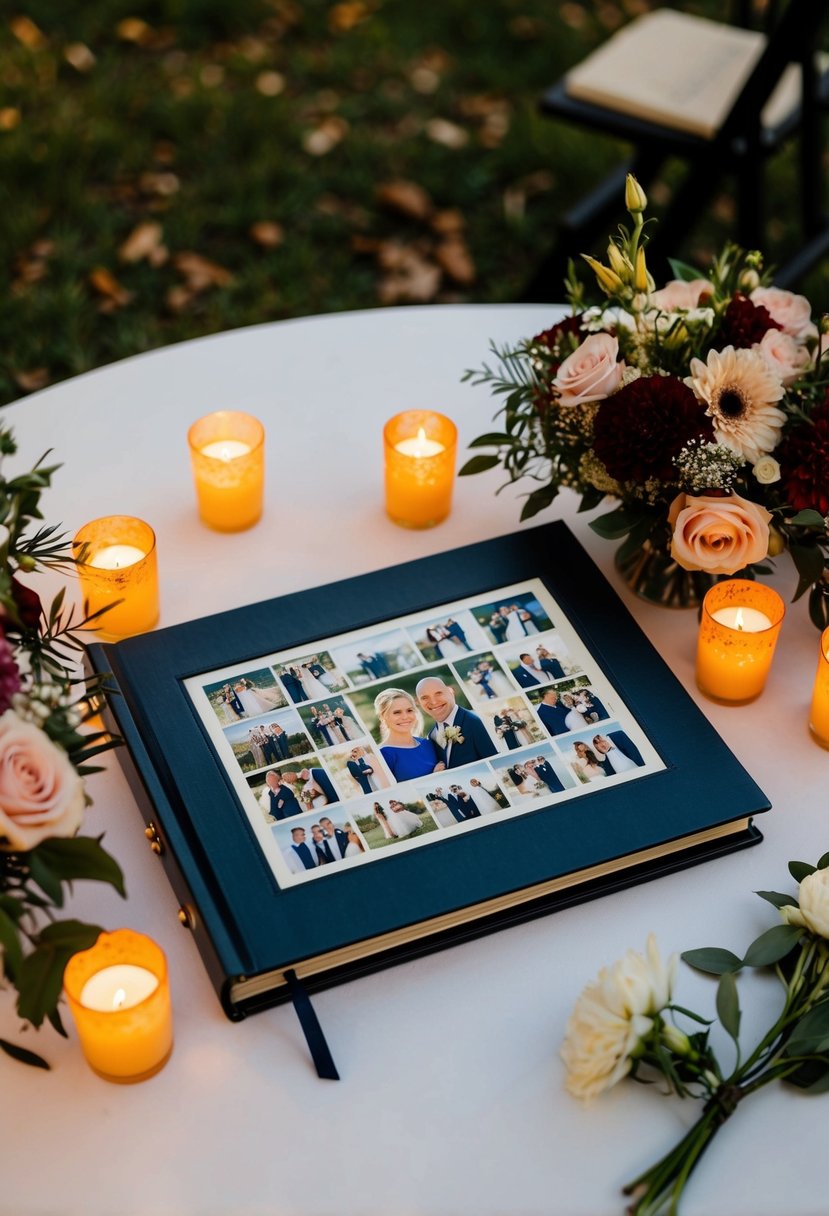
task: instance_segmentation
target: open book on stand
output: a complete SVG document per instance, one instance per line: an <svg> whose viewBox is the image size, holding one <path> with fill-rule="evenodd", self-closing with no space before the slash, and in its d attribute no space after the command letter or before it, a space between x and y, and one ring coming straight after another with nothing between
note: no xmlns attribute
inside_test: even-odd
<svg viewBox="0 0 829 1216"><path fill-rule="evenodd" d="M89 646L91 664L114 678L108 713L127 745L118 754L225 1011L232 1019L290 998L293 975L310 991L740 848L762 839L751 818L770 805L653 648L566 526L556 523L110 644Z"/></svg>

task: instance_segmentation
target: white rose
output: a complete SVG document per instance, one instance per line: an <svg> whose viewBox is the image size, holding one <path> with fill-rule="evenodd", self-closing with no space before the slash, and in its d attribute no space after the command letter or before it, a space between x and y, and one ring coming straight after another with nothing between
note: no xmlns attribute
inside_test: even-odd
<svg viewBox="0 0 829 1216"><path fill-rule="evenodd" d="M799 884L799 909L788 905L780 910L785 922L803 927L818 936L829 939L829 869L821 869L805 877Z"/></svg>
<svg viewBox="0 0 829 1216"><path fill-rule="evenodd" d="M602 969L595 981L587 986L577 1001L568 1023L561 1054L567 1069L566 1087L574 1096L587 1100L612 1087L630 1071L632 1061L653 1026L653 1017L669 1003L678 957L673 955L666 966L662 963L653 934L648 936L646 957L632 950L610 967Z"/></svg>
<svg viewBox="0 0 829 1216"><path fill-rule="evenodd" d="M781 474L781 469L778 461L768 454L759 458L753 465L753 472L756 479L760 484L772 484L780 480Z"/></svg>
<svg viewBox="0 0 829 1216"><path fill-rule="evenodd" d="M560 404L569 406L602 400L619 388L625 364L617 362L618 340L607 333L592 334L569 356L560 365L552 386L558 391Z"/></svg>
<svg viewBox="0 0 829 1216"><path fill-rule="evenodd" d="M22 720L10 708L0 718L0 850L29 850L48 837L66 837L74 835L81 823L85 802L83 782L64 752L38 727Z"/></svg>

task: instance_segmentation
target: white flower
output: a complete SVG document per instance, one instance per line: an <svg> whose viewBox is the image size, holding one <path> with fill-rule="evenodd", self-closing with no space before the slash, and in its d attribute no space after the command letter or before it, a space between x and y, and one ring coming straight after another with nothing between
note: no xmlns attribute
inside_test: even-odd
<svg viewBox="0 0 829 1216"><path fill-rule="evenodd" d="M707 404L706 413L712 418L717 441L752 463L776 447L786 415L774 405L783 395L784 389L780 379L757 351L726 346L721 352L710 350L706 363L694 357L690 364L691 376L684 381L694 392L698 400Z"/></svg>
<svg viewBox="0 0 829 1216"><path fill-rule="evenodd" d="M646 956L632 950L611 966L602 969L596 980L586 987L576 1003L568 1023L561 1054L567 1069L566 1087L572 1095L588 1100L612 1087L630 1071L632 1061L652 1029L653 1017L669 1004L678 957L673 955L666 966L662 963L653 933L647 939Z"/></svg>
<svg viewBox="0 0 829 1216"><path fill-rule="evenodd" d="M4 525L0 525L0 550L5 550L8 546L10 539L10 533L8 528Z"/></svg>
<svg viewBox="0 0 829 1216"><path fill-rule="evenodd" d="M799 908L786 906L781 909L781 915L786 923L804 927L818 936L829 939L829 869L820 869L805 877L799 884Z"/></svg>
<svg viewBox="0 0 829 1216"><path fill-rule="evenodd" d="M779 462L769 455L764 455L755 462L753 468L753 472L756 479L760 484L772 484L780 480L781 474Z"/></svg>

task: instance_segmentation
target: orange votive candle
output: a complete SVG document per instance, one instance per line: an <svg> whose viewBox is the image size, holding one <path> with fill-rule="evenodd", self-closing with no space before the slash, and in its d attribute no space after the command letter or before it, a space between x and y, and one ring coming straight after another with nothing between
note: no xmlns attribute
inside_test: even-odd
<svg viewBox="0 0 829 1216"><path fill-rule="evenodd" d="M817 670L813 691L809 722L810 729L814 737L822 746L829 748L829 627L821 635Z"/></svg>
<svg viewBox="0 0 829 1216"><path fill-rule="evenodd" d="M457 428L449 418L436 412L421 410L411 410L394 416L385 424L384 433L386 512L395 523L409 528L427 528L440 522L449 515L453 489L457 442Z"/></svg>
<svg viewBox="0 0 829 1216"><path fill-rule="evenodd" d="M696 676L698 687L710 699L726 704L744 704L759 696L765 685L785 611L783 600L772 588L749 580L734 579L718 583L708 591L703 602L697 652Z"/></svg>
<svg viewBox="0 0 829 1216"><path fill-rule="evenodd" d="M238 531L251 527L262 515L264 483L264 427L255 417L238 411L218 411L200 419L189 428L188 438L200 517L208 526L220 531Z"/></svg>
<svg viewBox="0 0 829 1216"><path fill-rule="evenodd" d="M73 956L64 971L64 989L86 1060L98 1075L113 1082L130 1083L147 1079L159 1071L168 1060L173 1047L172 1016L166 958L159 946L148 937L129 929L100 933L94 946Z"/></svg>
<svg viewBox="0 0 829 1216"><path fill-rule="evenodd" d="M87 627L112 636L132 635L152 628L159 618L159 592L155 535L152 528L142 520L129 516L101 517L84 525L74 537L73 552L84 601L84 611L86 617L107 609Z"/></svg>

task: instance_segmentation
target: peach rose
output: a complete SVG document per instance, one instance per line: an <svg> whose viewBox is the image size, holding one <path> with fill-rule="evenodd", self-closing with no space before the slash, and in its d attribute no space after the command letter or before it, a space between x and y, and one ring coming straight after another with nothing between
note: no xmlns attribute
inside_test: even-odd
<svg viewBox="0 0 829 1216"><path fill-rule="evenodd" d="M671 554L681 567L690 570L701 570L709 573L730 575L750 564L766 557L768 552L770 513L762 507L735 494L725 497L683 494L676 496L669 509L668 521L673 530Z"/></svg>
<svg viewBox="0 0 829 1216"><path fill-rule="evenodd" d="M790 385L812 365L809 350L784 331L771 329L764 334L758 348L766 363L779 378L785 386Z"/></svg>
<svg viewBox="0 0 829 1216"><path fill-rule="evenodd" d="M558 390L560 404L569 406L602 400L613 393L620 385L625 367L624 362L617 362L618 352L618 340L605 332L591 335L569 356L560 365L553 386Z"/></svg>
<svg viewBox="0 0 829 1216"><path fill-rule="evenodd" d="M751 303L765 307L774 321L783 327L783 331L796 339L801 341L817 335L817 329L811 319L811 307L807 298L780 288L768 287L759 287L750 294Z"/></svg>
<svg viewBox="0 0 829 1216"><path fill-rule="evenodd" d="M66 837L74 835L81 823L85 802L83 782L64 752L38 727L21 719L10 708L0 718L0 850L29 850L48 837Z"/></svg>
<svg viewBox="0 0 829 1216"><path fill-rule="evenodd" d="M675 280L668 281L663 288L650 293L649 299L650 305L663 311L670 312L680 310L688 310L697 308L704 299L713 293L712 283L705 279L696 279L691 281Z"/></svg>

